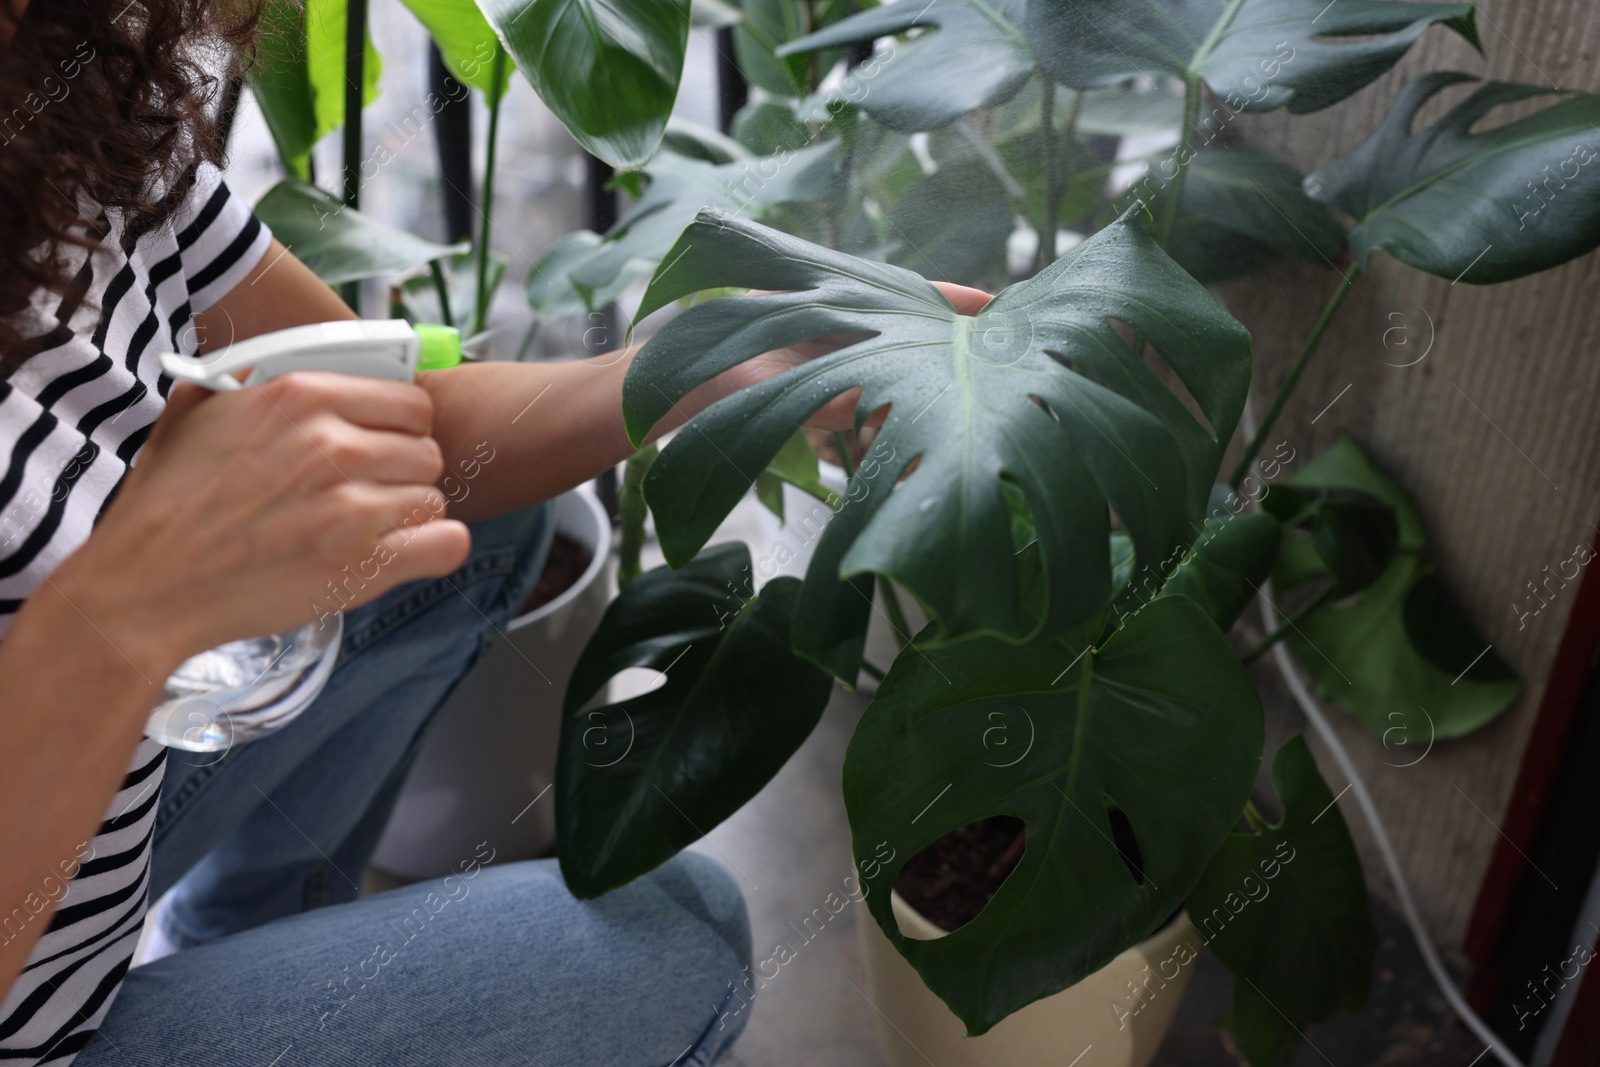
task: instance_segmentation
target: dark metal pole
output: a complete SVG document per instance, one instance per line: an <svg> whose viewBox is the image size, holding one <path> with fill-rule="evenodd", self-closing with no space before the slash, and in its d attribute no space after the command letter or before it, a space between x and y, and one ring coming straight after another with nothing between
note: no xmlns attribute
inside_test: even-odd
<svg viewBox="0 0 1600 1067"><path fill-rule="evenodd" d="M585 202L588 229L604 234L616 223L618 216L618 197L616 191L607 187L615 173L611 166L593 155L587 155ZM584 331L585 356L595 356L617 348L620 343L619 319L615 304L608 304L590 316L592 327ZM614 468L601 473L594 482L596 493L615 523L619 515L617 474Z"/></svg>
<svg viewBox="0 0 1600 1067"><path fill-rule="evenodd" d="M362 119L365 75L364 68L368 5L367 0L348 0L346 14L344 127L343 132L343 202L348 207L358 210L360 197L360 174L363 139ZM351 282L342 287L342 295L347 304L359 314L360 282Z"/></svg>
<svg viewBox="0 0 1600 1067"><path fill-rule="evenodd" d="M736 47L733 28L721 28L717 33L717 71L719 95L719 126L723 133L730 132L735 115L749 100L749 86L735 61Z"/></svg>
<svg viewBox="0 0 1600 1067"><path fill-rule="evenodd" d="M447 243L471 239L476 208L472 169L472 109L468 90L451 76L437 46L430 43L429 78L430 106L438 108L434 128Z"/></svg>

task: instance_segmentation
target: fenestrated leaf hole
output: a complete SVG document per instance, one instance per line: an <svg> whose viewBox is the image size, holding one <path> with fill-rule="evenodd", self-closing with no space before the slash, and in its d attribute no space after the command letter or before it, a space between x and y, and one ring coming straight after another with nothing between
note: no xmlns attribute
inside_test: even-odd
<svg viewBox="0 0 1600 1067"><path fill-rule="evenodd" d="M999 486L1007 506L1011 532L1013 568L1021 606L1026 616L1036 624L1042 617L1048 603L1048 592L1044 583L1045 567L1039 543L1038 527L1024 490L1009 473L1002 473Z"/></svg>
<svg viewBox="0 0 1600 1067"><path fill-rule="evenodd" d="M1143 858L1133 826L1125 813L1107 798L1106 805L1107 820L1110 826L1112 840L1123 862L1136 884L1141 886L1145 883Z"/></svg>
<svg viewBox="0 0 1600 1067"><path fill-rule="evenodd" d="M962 826L944 835L913 856L896 874L893 887L909 905L940 928L951 933L976 918L1020 862L1025 850L1025 824L1013 816L998 815Z"/></svg>
<svg viewBox="0 0 1600 1067"><path fill-rule="evenodd" d="M1143 348L1141 357L1146 366L1155 374L1164 387L1173 393L1196 420L1209 433L1215 436L1215 429L1186 385L1161 353L1156 350L1153 345L1146 343ZM1115 319L1107 319L1120 335L1130 343L1135 334L1132 327Z"/></svg>
<svg viewBox="0 0 1600 1067"><path fill-rule="evenodd" d="M642 667L628 667L618 672L611 680L607 698L612 703L621 703L641 697L665 685L669 675L658 670Z"/></svg>

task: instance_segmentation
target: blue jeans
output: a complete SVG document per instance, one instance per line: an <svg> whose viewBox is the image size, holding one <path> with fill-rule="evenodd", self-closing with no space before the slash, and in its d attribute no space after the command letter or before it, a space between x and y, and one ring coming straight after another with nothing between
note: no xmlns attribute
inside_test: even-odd
<svg viewBox="0 0 1600 1067"><path fill-rule="evenodd" d="M357 900L360 876L376 846L427 723L491 640L524 602L549 552L552 508L544 506L475 525L470 561L449 578L410 584L347 616L341 658L317 703L284 730L216 757L172 751L156 824L151 895L173 890L161 915L164 933L185 950L129 972L99 1034L77 1057L83 1067L160 1064L283 1067L305 1064L528 1064L663 1067L710 1064L731 1045L745 1022L741 982L751 958L748 923L739 889L720 866L689 853L599 901L579 902L567 892L554 861L496 864L492 827L474 855L461 857L460 874Z"/></svg>

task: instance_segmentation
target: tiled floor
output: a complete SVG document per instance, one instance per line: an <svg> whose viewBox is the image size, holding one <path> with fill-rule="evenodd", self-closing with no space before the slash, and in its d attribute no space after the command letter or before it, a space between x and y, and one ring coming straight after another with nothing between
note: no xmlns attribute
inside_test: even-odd
<svg viewBox="0 0 1600 1067"><path fill-rule="evenodd" d="M838 690L815 733L760 795L692 848L718 859L740 877L750 911L756 960L771 959L782 944L795 954L755 996L746 1032L728 1063L737 1067L781 1067L807 1065L838 1067L881 1067L884 1061L875 1041L871 1007L857 987L865 989L858 957L855 923L872 920L851 903L822 930L801 925L832 891L846 896L842 881L852 874L848 831L839 780L845 748L867 698Z"/></svg>

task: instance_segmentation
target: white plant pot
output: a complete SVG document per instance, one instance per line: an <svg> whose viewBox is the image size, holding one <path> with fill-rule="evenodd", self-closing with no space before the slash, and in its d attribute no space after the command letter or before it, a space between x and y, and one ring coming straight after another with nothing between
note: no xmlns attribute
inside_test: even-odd
<svg viewBox="0 0 1600 1067"><path fill-rule="evenodd" d="M373 859L373 865L405 880L419 880L452 874L486 840L504 860L528 859L549 853L555 839L553 790L562 705L567 682L580 654L597 627L611 596L608 563L611 532L609 517L586 486L556 499L555 529L589 549L593 557L577 583L550 602L511 621L505 639L496 642L458 686L430 728Z"/></svg>
<svg viewBox="0 0 1600 1067"><path fill-rule="evenodd" d="M964 1025L924 984L910 964L900 956L869 915L860 915L856 927L878 1034L889 1067L1004 1067L1028 1064L1075 1064L1079 1067L1148 1067L1164 1038L1192 974L1202 942L1184 915L1072 987L1022 1008L979 1037L966 1038ZM908 905L896 892L890 900L902 934L915 939L933 939L947 934Z"/></svg>

